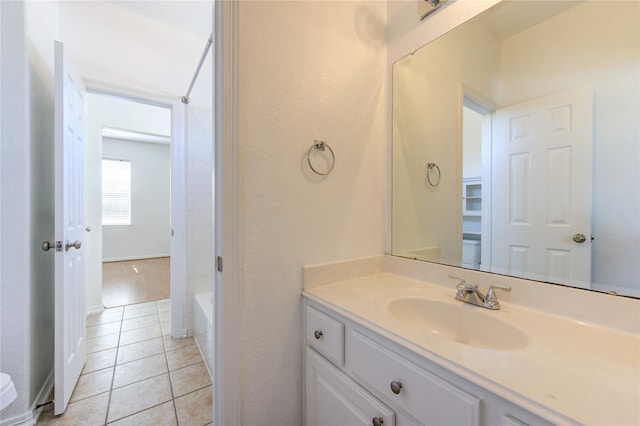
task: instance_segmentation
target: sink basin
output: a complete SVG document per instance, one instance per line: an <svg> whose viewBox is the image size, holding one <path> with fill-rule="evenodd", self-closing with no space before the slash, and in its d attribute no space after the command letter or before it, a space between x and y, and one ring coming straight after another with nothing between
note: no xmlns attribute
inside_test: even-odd
<svg viewBox="0 0 640 426"><path fill-rule="evenodd" d="M528 337L517 328L502 320L494 317L492 311L482 312L480 308L465 304L451 304L423 298L412 297L394 300L387 305L389 312L396 318L412 328L433 334L450 341L478 348L506 351L519 349L525 347L528 343Z"/></svg>

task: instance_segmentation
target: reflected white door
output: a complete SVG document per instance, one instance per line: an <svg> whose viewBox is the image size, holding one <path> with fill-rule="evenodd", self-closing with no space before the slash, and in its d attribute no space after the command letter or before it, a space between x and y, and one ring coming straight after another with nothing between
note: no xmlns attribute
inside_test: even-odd
<svg viewBox="0 0 640 426"><path fill-rule="evenodd" d="M492 239L491 268L492 272L512 274L529 278L587 288L590 286L591 264L591 194L593 93L587 89L577 89L535 99L500 109L496 113L492 152Z"/></svg>
<svg viewBox="0 0 640 426"><path fill-rule="evenodd" d="M85 317L84 232L84 106L85 94L82 80L73 72L64 53L62 43L55 41L55 141L54 145L55 191L55 237L57 245L55 255L55 390L54 411L56 415L64 412L86 360Z"/></svg>

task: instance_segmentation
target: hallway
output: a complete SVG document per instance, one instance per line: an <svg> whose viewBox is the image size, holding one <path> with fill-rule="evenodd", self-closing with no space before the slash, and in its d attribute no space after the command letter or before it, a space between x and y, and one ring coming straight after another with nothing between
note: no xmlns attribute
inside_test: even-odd
<svg viewBox="0 0 640 426"><path fill-rule="evenodd" d="M45 406L37 424L46 425L194 425L207 425L212 423L212 387L208 372L193 337L174 340L170 335L170 303L169 298L157 301L105 309L101 314L87 316L87 361L64 415L55 418L52 405Z"/></svg>

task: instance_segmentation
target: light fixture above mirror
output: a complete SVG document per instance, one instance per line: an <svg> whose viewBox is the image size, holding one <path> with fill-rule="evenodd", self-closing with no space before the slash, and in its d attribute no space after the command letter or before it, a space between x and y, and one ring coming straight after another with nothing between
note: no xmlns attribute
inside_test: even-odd
<svg viewBox="0 0 640 426"><path fill-rule="evenodd" d="M447 0L418 0L418 13L420 20L424 20L428 16L440 8L443 4L447 2Z"/></svg>

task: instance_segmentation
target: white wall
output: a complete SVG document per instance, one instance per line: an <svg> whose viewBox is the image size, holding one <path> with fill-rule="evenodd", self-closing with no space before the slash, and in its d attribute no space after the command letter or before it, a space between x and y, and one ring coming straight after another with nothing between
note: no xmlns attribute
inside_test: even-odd
<svg viewBox="0 0 640 426"><path fill-rule="evenodd" d="M131 164L131 226L103 226L103 261L127 260L169 256L170 244L170 148L168 144L164 144L128 141L103 138L102 153L104 159L128 160Z"/></svg>
<svg viewBox="0 0 640 426"><path fill-rule="evenodd" d="M53 137L54 133L53 112L53 40L57 32L57 4L46 3L36 8L32 3L14 2L0 2L0 19L2 68L0 76L1 104L0 122L1 140L0 191L2 195L0 234L4 243L0 253L2 268L0 272L0 370L11 375L18 394L16 401L2 417L2 421L29 421L53 369L53 252L42 252L41 245L44 240L53 240Z"/></svg>
<svg viewBox="0 0 640 426"><path fill-rule="evenodd" d="M207 39L188 31L148 18L112 3L100 1L61 1L60 6L60 35L83 78L173 97L180 98L186 92ZM208 106L212 105L212 71L211 62L207 61L202 70L197 89L192 92L191 104ZM202 17L201 1L184 1L178 10L186 20L211 19L211 15ZM152 7L153 1L148 1L144 7ZM158 0L161 6L164 1Z"/></svg>
<svg viewBox="0 0 640 426"><path fill-rule="evenodd" d="M240 236L240 349L241 423L247 425L271 424L302 425L302 348L301 269L302 265L384 253L386 140L385 131L386 94L385 3L365 1L267 1L239 2L239 116ZM307 169L305 154L315 139L326 140L335 152L336 164L332 173L323 180Z"/></svg>
<svg viewBox="0 0 640 426"><path fill-rule="evenodd" d="M466 107L463 110L463 163L462 168L463 174L463 178L471 178L480 177L482 173L482 128L483 124L482 115Z"/></svg>

